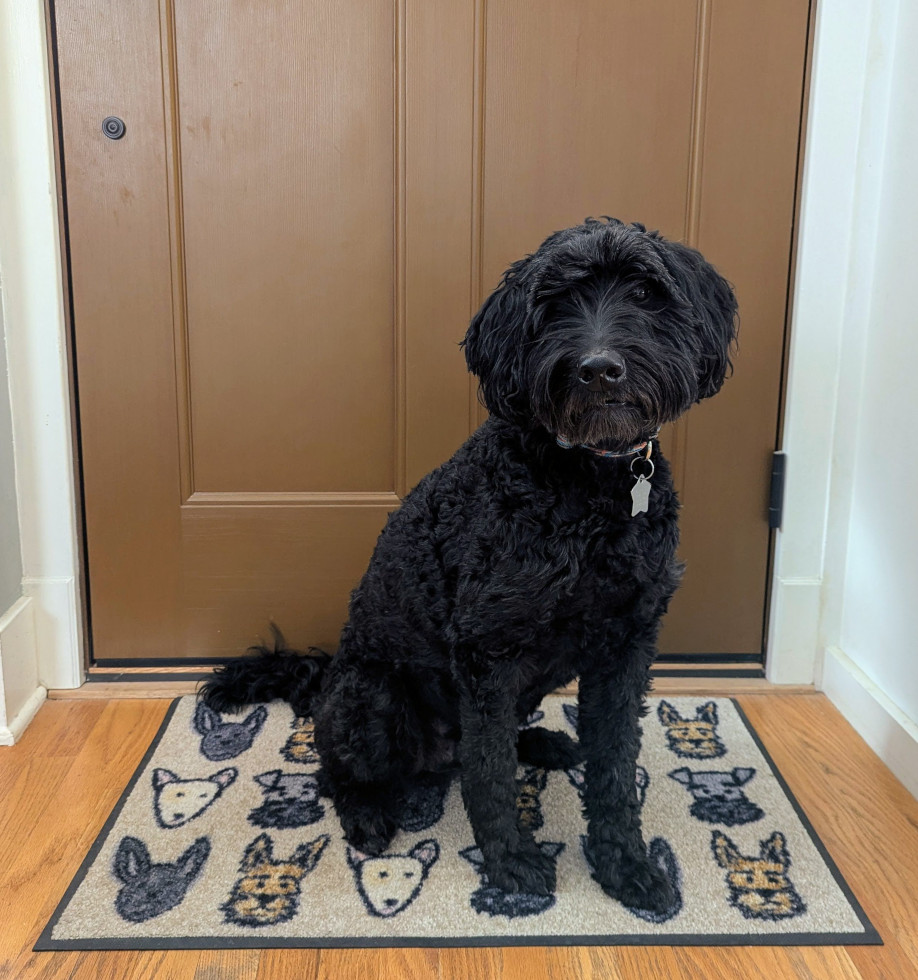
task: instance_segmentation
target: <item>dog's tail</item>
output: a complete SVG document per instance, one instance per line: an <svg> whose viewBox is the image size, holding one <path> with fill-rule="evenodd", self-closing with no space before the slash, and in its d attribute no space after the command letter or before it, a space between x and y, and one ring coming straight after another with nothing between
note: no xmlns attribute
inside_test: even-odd
<svg viewBox="0 0 918 980"><path fill-rule="evenodd" d="M248 648L247 655L215 668L213 676L198 687L197 696L217 712L236 712L251 704L280 699L288 701L298 716L308 716L312 714L315 698L321 687L322 678L331 659L330 655L317 648L311 648L305 653L287 648L283 635L273 622L271 626L274 642L273 650L263 645Z"/></svg>

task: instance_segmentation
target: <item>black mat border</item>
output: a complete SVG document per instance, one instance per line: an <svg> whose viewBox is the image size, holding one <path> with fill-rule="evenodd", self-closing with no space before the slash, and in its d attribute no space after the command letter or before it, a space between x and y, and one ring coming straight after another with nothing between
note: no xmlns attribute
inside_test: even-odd
<svg viewBox="0 0 918 980"><path fill-rule="evenodd" d="M370 937L359 939L351 937L322 937L315 939L252 937L200 937L181 939L112 938L106 939L56 940L51 937L53 929L85 877L107 839L127 800L157 748L181 700L177 697L171 704L158 731L47 924L32 948L34 952L128 950L132 951L288 948L292 949L437 948L544 946L572 947L577 946L810 946L883 945L883 941L845 880L736 699L729 698L843 894L864 927L864 933L787 933L768 935L731 934L604 935L594 936L575 935L524 937L519 936L455 937Z"/></svg>

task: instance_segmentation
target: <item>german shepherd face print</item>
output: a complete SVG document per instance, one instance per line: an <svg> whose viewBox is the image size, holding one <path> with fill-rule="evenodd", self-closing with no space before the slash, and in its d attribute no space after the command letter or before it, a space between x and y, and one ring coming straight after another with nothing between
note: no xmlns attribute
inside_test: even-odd
<svg viewBox="0 0 918 980"><path fill-rule="evenodd" d="M539 830L543 824L543 819L540 796L547 786L547 773L545 769L533 767L527 767L524 771L522 779L518 781L518 788L517 805L520 825L530 831Z"/></svg>
<svg viewBox="0 0 918 980"><path fill-rule="evenodd" d="M287 740L282 750L282 755L287 761L308 764L316 763L320 761L314 742L314 726L312 721L305 717L296 717L292 724L293 731Z"/></svg>
<svg viewBox="0 0 918 980"><path fill-rule="evenodd" d="M726 880L729 890L730 903L742 913L744 917L777 921L799 915L807 910L786 873L791 863L784 836L776 831L766 840L760 843L759 857L744 856L728 836L719 831L714 831L712 837L712 849L718 864L727 871Z"/></svg>
<svg viewBox="0 0 918 980"><path fill-rule="evenodd" d="M680 757L701 759L718 757L726 754L726 748L717 736L716 728L718 721L716 703L708 702L697 708L695 719L686 719L681 717L675 707L664 700L659 703L658 716L665 728L670 749Z"/></svg>
<svg viewBox="0 0 918 980"><path fill-rule="evenodd" d="M275 925L290 920L298 910L302 879L314 869L330 839L326 833L307 844L299 845L289 859L274 861L271 837L265 833L256 838L245 851L240 867L241 876L235 883L229 899L221 908L228 923L247 926Z"/></svg>

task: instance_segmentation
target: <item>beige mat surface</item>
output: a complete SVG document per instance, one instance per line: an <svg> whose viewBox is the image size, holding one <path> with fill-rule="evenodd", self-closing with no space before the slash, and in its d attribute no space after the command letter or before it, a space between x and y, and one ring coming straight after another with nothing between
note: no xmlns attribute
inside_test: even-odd
<svg viewBox="0 0 918 980"><path fill-rule="evenodd" d="M324 946L572 944L878 944L879 938L737 706L730 699L653 698L645 721L638 784L649 851L676 886L677 900L664 914L651 915L610 900L592 879L581 841L586 828L580 810L581 771L552 772L521 766L518 806L543 848L557 855L558 885L554 896L506 895L488 886L455 781L446 790L431 786L412 801L388 853L373 859L346 844L330 801L318 794L311 724L282 703L254 707L242 716L219 716L189 697L178 699L35 948L39 950ZM529 723L575 732L577 706L571 698L548 697Z"/></svg>

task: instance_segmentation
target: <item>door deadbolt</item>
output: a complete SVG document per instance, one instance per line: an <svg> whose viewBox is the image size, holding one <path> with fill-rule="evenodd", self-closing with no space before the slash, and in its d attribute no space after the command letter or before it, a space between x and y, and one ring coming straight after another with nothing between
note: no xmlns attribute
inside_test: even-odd
<svg viewBox="0 0 918 980"><path fill-rule="evenodd" d="M102 132L108 138L114 140L120 139L124 135L126 127L122 119L116 116L109 116L104 119L102 123Z"/></svg>

